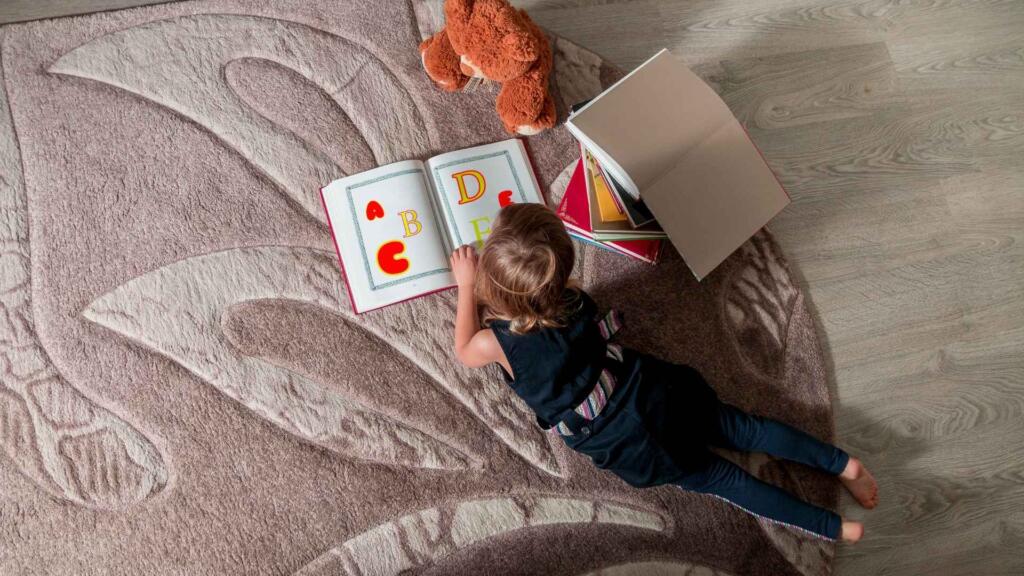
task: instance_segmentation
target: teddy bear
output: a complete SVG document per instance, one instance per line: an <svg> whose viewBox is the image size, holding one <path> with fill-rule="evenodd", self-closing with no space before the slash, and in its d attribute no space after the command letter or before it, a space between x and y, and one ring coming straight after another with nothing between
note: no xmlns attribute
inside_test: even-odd
<svg viewBox="0 0 1024 576"><path fill-rule="evenodd" d="M531 135L553 126L556 119L554 100L548 89L548 81L554 63L548 38L524 11L515 9L505 0L444 0L446 27L420 44L422 64L430 78L445 91L461 90L471 78L482 78L503 83L496 104L497 112L505 127L511 133Z"/></svg>

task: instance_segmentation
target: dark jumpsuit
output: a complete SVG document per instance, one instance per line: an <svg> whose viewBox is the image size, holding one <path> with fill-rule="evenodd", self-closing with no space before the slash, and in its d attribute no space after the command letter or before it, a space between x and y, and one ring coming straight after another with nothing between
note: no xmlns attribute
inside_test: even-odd
<svg viewBox="0 0 1024 576"><path fill-rule="evenodd" d="M547 431L562 421L572 435L561 435L567 446L590 457L596 466L611 471L636 488L672 483L686 489L718 496L752 513L835 540L840 532L840 518L835 513L807 503L783 490L763 482L707 448L712 445L736 450L763 452L838 474L845 468L849 457L841 450L780 422L747 414L737 408L722 402L697 370L685 365L675 365L624 347L620 360L605 354L608 346L596 323L597 309L592 299L583 292L567 291L566 296L578 307L563 327L538 329L521 335L512 333L506 320L489 323L514 373L514 380L505 374L510 387L534 410L539 424ZM602 411L589 421L574 410L593 390L603 369L607 369L616 382Z"/></svg>

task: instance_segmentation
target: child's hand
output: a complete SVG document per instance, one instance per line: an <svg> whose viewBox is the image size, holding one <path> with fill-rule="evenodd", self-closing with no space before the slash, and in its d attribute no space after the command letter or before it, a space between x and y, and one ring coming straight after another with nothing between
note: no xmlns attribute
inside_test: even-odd
<svg viewBox="0 0 1024 576"><path fill-rule="evenodd" d="M450 265L456 280L457 285L460 290L465 289L472 290L475 282L477 259L477 255L475 249L470 245L463 245L455 250L450 257Z"/></svg>

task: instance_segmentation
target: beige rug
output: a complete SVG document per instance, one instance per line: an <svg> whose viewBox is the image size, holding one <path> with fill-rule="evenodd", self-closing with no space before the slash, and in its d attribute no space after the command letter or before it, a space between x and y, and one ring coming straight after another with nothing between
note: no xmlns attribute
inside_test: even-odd
<svg viewBox="0 0 1024 576"><path fill-rule="evenodd" d="M493 108L495 86L453 96L434 89L420 68L416 45L435 25L436 6L393 2L207 0L2 27L0 119L0 573L5 574L649 574L818 574L830 572L830 545L755 519L720 501L670 488L635 491L538 431L526 409L493 373L457 367L450 348L455 293L436 295L358 317L352 316L316 195L319 184L375 165L505 138ZM581 246L580 276L599 302L626 312L624 343L700 367L725 399L831 439L832 423L823 358L804 302L771 235L761 233L699 286L674 253L654 268ZM620 74L587 51L555 38L558 109L598 92ZM578 149L565 131L557 128L527 141L540 182L557 202ZM740 458L748 469L812 501L833 507L837 494L834 482L806 469L758 456Z"/></svg>

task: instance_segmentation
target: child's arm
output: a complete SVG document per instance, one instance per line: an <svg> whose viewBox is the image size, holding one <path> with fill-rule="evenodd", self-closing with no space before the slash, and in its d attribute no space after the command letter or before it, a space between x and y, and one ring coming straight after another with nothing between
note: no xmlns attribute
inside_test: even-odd
<svg viewBox="0 0 1024 576"><path fill-rule="evenodd" d="M451 257L451 265L458 288L458 300L454 336L455 351L458 360L468 367L478 368L497 361L512 375L511 368L492 330L480 328L474 289L477 256L472 246L462 246L454 251Z"/></svg>

